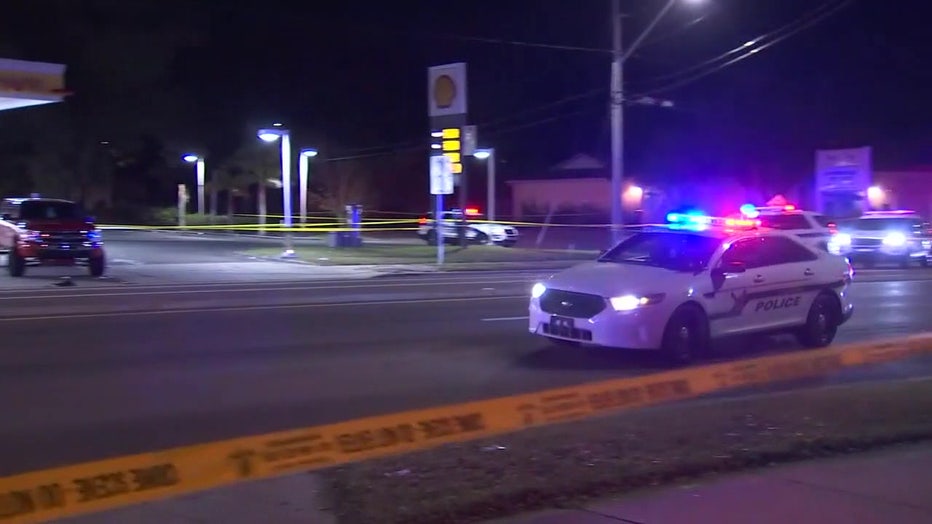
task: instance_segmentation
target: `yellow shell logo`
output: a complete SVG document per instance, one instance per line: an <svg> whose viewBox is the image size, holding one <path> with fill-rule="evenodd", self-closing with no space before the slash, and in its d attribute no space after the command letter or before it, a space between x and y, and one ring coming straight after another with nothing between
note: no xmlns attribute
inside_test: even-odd
<svg viewBox="0 0 932 524"><path fill-rule="evenodd" d="M452 78L447 75L441 75L434 81L433 96L436 106L441 109L446 109L452 106L457 94L456 86Z"/></svg>

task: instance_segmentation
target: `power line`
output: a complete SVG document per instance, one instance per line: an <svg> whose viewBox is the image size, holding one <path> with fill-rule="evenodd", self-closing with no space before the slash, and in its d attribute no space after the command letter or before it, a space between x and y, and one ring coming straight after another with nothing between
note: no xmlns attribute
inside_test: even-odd
<svg viewBox="0 0 932 524"><path fill-rule="evenodd" d="M608 49L579 46L515 40L496 38L443 34L433 34L424 36L443 39L480 43L498 45L507 45L521 47L540 48L545 49L569 51L578 51L605 54L612 52Z"/></svg>
<svg viewBox="0 0 932 524"><path fill-rule="evenodd" d="M830 8L831 3L827 3L814 10L808 12L790 23L763 34L749 42L755 42L749 46L747 42L715 57L675 73L657 77L651 81L667 78L674 78L716 63L743 50L743 54L725 62L710 70L703 71L658 88L650 89L630 97L634 99L672 90L724 69L790 37L822 21L850 4L854 0L842 0L837 6ZM539 119L496 130L495 126L526 116L574 102L596 97L608 93L608 88L596 88L574 94L499 118L494 119L477 124L480 128L491 127L490 136L500 135L588 112L590 108ZM381 157L425 148L426 139L417 139L381 146L376 146L352 150L352 154L327 159L326 161L340 161ZM504 43L517 42L498 39L483 39L479 37L462 37L471 40L481 40L487 43ZM769 42L752 47L761 41L773 39ZM693 24L698 23L702 17L689 22ZM592 51L597 49L583 48Z"/></svg>
<svg viewBox="0 0 932 524"><path fill-rule="evenodd" d="M732 49L677 72L658 76L647 81L649 82L671 79L684 75L692 71L697 70L725 59L732 55L743 51L747 51L749 47L756 45L766 40L777 37L782 33L786 31L790 31L799 26L801 22L810 17L817 15L831 5L831 2L827 2L815 9L806 13L787 24L774 30L768 32L757 36Z"/></svg>
<svg viewBox="0 0 932 524"><path fill-rule="evenodd" d="M853 2L853 0L843 0L838 5L808 21L800 22L798 27L786 34L775 38L769 42L757 46L744 44L721 55L717 59L731 55L737 50L745 49L745 53L726 61L709 70L703 71L660 87L646 90L640 96L646 96L670 91L696 81L744 60L817 24L842 10ZM695 70L696 66L686 69Z"/></svg>

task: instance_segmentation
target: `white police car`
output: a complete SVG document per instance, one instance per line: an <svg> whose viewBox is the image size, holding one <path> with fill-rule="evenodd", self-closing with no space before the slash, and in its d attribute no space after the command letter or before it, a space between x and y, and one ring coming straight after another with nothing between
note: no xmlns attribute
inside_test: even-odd
<svg viewBox="0 0 932 524"><path fill-rule="evenodd" d="M740 211L744 218L760 220L761 227L780 230L795 235L808 244L823 250L828 250L830 241L837 233L837 225L833 219L816 212L799 210L792 204L773 206L760 206L746 205L741 207Z"/></svg>
<svg viewBox="0 0 932 524"><path fill-rule="evenodd" d="M848 290L854 273L847 259L807 245L793 235L781 231L760 228L757 220L670 214L669 225L643 227L592 262L586 262L563 271L532 287L529 309L529 332L558 342L623 348L661 350L674 363L685 363L708 348L711 338L761 332L792 331L806 347L822 347L831 344L838 328L854 313Z"/></svg>
<svg viewBox="0 0 932 524"><path fill-rule="evenodd" d="M440 227L441 235L446 243L456 242L459 237L460 226L465 223L465 236L470 244L491 244L509 247L514 245L518 238L518 232L515 227L482 220L482 215L477 208L467 208L463 210L455 209L441 213ZM437 234L432 212L427 216L419 219L418 236L430 245L437 245Z"/></svg>

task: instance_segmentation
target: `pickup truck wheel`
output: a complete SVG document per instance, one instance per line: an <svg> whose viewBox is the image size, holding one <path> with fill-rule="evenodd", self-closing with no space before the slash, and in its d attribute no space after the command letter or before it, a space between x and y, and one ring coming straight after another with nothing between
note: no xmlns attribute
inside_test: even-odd
<svg viewBox="0 0 932 524"><path fill-rule="evenodd" d="M20 277L25 274L26 266L25 260L14 251L11 250L8 255L8 270L11 277Z"/></svg>
<svg viewBox="0 0 932 524"><path fill-rule="evenodd" d="M88 263L89 272L92 277L100 277L104 275L106 264L104 256L101 256L97 258L91 258Z"/></svg>

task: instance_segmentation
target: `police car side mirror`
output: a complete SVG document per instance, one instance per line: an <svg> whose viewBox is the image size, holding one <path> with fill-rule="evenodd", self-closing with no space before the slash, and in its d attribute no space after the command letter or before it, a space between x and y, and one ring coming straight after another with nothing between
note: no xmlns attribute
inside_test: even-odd
<svg viewBox="0 0 932 524"><path fill-rule="evenodd" d="M732 262L721 265L715 269L715 273L722 275L746 273L746 269L745 265L741 262Z"/></svg>

